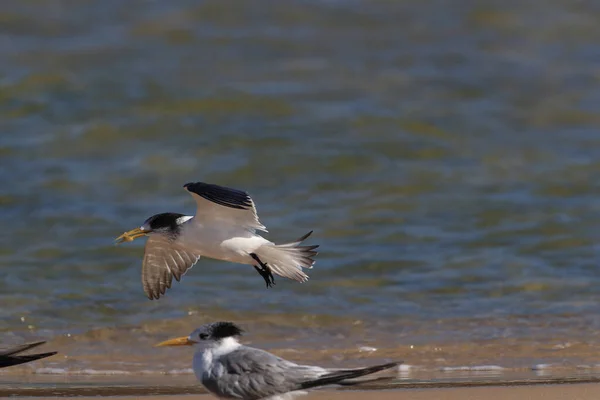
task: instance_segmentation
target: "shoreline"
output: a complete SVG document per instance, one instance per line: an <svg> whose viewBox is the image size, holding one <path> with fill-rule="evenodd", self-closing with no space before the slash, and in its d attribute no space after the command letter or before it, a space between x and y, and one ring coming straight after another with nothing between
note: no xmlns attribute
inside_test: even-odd
<svg viewBox="0 0 600 400"><path fill-rule="evenodd" d="M350 397L351 393L425 391L486 389L495 390L501 388L527 388L590 385L596 388L598 396L600 396L600 376L595 377L553 378L546 379L494 380L451 381L405 382L387 382L394 379L385 378L372 382L358 385L313 391L311 396L321 393L347 393ZM195 395L200 396L209 394L200 384L192 385L169 386L113 385L101 386L76 384L72 385L36 387L0 387L0 398L19 398L23 399L47 397L62 398L77 398L81 400L88 398L108 397L128 399L137 397L156 398L177 398L181 396Z"/></svg>
<svg viewBox="0 0 600 400"><path fill-rule="evenodd" d="M565 399L594 400L600 397L600 385L593 383L587 383L567 384L563 383L554 385L540 384L524 386L519 386L457 387L419 389L415 388L368 391L362 390L324 390L310 392L308 396L303 396L304 399L321 400L369 400L375 392L378 400L474 400L484 398L488 400L500 400L518 398L533 400L561 400ZM113 400L133 400L141 398L148 400L162 400L215 399L215 397L208 394L187 393L183 394L157 394L141 395L137 394L119 395L107 395L95 393L88 393L87 395L78 397L62 396L64 398L71 398L81 400L92 400L109 396ZM24 400L30 399L34 400L41 397L19 397ZM52 397L52 390L48 389L45 397Z"/></svg>

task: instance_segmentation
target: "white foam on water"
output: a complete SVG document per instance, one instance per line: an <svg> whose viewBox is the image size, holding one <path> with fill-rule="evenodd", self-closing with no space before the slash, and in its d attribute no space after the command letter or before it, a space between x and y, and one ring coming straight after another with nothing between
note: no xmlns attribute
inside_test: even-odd
<svg viewBox="0 0 600 400"><path fill-rule="evenodd" d="M81 376L82 375L129 375L132 373L128 371L116 370L99 370L89 369L85 369L80 371Z"/></svg>
<svg viewBox="0 0 600 400"><path fill-rule="evenodd" d="M184 375L193 374L194 372L192 368L187 368L183 369L173 369L166 372L165 373L165 374L170 375Z"/></svg>
<svg viewBox="0 0 600 400"><path fill-rule="evenodd" d="M594 369L598 366L593 365L581 364L576 366L577 369Z"/></svg>
<svg viewBox="0 0 600 400"><path fill-rule="evenodd" d="M376 352L377 350L377 348L368 346L362 346L358 348L359 352Z"/></svg>
<svg viewBox="0 0 600 400"><path fill-rule="evenodd" d="M440 371L446 372L467 371L502 371L506 369L506 368L500 366L494 365L483 365L479 366L467 366L445 367L440 367Z"/></svg>
<svg viewBox="0 0 600 400"><path fill-rule="evenodd" d="M41 375L67 375L87 376L144 375L194 375L193 368L153 369L99 369L89 368L75 369L51 367L45 367L31 370L31 373ZM454 366L434 367L406 364L400 364L394 369L400 377L405 377L417 373L431 371L439 371L445 373L471 373L476 374L488 372L498 374L513 370L513 368L509 368L496 365L462 365ZM556 370L564 369L565 365L548 363L541 363L530 366L530 370L535 372L538 376L551 374ZM590 370L600 369L600 364L580 364L574 367L580 370Z"/></svg>
<svg viewBox="0 0 600 400"><path fill-rule="evenodd" d="M532 367L531 369L535 371L541 371L555 368L558 367L552 364L537 364L533 366Z"/></svg>
<svg viewBox="0 0 600 400"><path fill-rule="evenodd" d="M44 368L40 368L33 371L36 374L54 374L59 375L68 373L68 370L63 368L51 368L48 367Z"/></svg>
<svg viewBox="0 0 600 400"><path fill-rule="evenodd" d="M397 368L399 378L409 378L413 369L415 369L415 366L410 365L406 364L399 364Z"/></svg>
<svg viewBox="0 0 600 400"><path fill-rule="evenodd" d="M146 375L150 375L158 373L156 372L158 371L148 370L142 370L136 373L139 373L137 374Z"/></svg>
<svg viewBox="0 0 600 400"><path fill-rule="evenodd" d="M398 370L401 372L407 372L411 370L416 368L415 366L407 364L401 364L398 366Z"/></svg>
<svg viewBox="0 0 600 400"><path fill-rule="evenodd" d="M117 370L97 370L93 369L71 370L63 368L39 368L34 371L35 374L60 375L130 375L133 373L129 371Z"/></svg>

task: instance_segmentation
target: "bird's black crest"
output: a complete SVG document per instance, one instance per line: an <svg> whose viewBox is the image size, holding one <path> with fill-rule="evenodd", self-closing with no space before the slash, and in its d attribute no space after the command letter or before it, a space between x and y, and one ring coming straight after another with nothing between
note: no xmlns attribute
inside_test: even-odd
<svg viewBox="0 0 600 400"><path fill-rule="evenodd" d="M231 322L217 322L210 325L210 335L213 340L218 340L234 336L240 336L244 331L239 327L235 324Z"/></svg>
<svg viewBox="0 0 600 400"><path fill-rule="evenodd" d="M200 182L191 182L184 185L187 190L205 199L220 205L236 209L249 209L252 205L252 201L250 197L246 192L239 190L225 187L217 185Z"/></svg>
<svg viewBox="0 0 600 400"><path fill-rule="evenodd" d="M144 223L144 225L148 225L152 230L159 230L163 229L169 230L176 231L178 226L177 223L177 219L186 215L182 214L176 213L160 213L162 214L157 214L147 219Z"/></svg>

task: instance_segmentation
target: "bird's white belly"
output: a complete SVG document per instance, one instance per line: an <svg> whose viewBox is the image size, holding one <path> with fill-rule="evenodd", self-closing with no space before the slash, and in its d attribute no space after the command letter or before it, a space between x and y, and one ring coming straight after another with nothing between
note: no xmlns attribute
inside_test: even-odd
<svg viewBox="0 0 600 400"><path fill-rule="evenodd" d="M230 227L226 226L214 227L209 227L196 223L192 222L184 224L182 233L177 240L185 247L190 249L204 257L245 264L253 264L254 260L248 255L263 245L271 243L267 240L245 229L238 227Z"/></svg>

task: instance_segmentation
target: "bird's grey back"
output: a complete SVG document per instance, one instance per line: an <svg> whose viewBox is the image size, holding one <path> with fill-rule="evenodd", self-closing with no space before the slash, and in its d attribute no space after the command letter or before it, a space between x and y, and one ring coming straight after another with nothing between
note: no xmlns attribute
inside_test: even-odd
<svg viewBox="0 0 600 400"><path fill-rule="evenodd" d="M213 360L214 364L213 369L209 372L205 372L201 380L205 387L219 397L235 399L256 400L275 395L297 390L301 387L302 383L316 378L325 372L323 368L298 365L283 359L265 351L245 346L241 346L232 352Z"/></svg>

